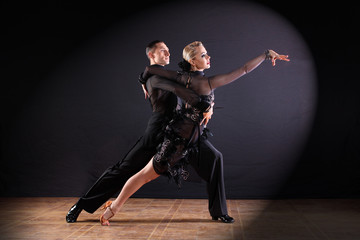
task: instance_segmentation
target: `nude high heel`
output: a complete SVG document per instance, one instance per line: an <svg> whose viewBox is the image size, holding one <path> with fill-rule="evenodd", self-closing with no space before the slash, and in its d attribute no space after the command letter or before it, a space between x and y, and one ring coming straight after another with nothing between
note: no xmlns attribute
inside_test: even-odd
<svg viewBox="0 0 360 240"><path fill-rule="evenodd" d="M115 215L111 208L112 201L107 201L103 207L100 209L105 209L105 211L100 217L100 222L102 226L110 226L109 219L113 217ZM110 213L111 214L110 216L106 218L105 215L108 215Z"/></svg>

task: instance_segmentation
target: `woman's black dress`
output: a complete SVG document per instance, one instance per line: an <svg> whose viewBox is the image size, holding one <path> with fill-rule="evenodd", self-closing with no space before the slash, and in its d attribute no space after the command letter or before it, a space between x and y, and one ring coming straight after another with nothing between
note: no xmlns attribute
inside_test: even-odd
<svg viewBox="0 0 360 240"><path fill-rule="evenodd" d="M155 171L159 174L165 175L174 179L176 183L180 186L181 178L185 180L187 179L189 175L184 166L188 164L187 157L191 151L198 151L198 140L202 133L203 127L199 125L203 118L203 113L197 109L182 103L181 108L176 110L174 117L165 128L165 134L164 141L159 145L158 150L153 159L153 166ZM209 95L201 95L202 101L213 102L214 98L213 94Z"/></svg>
<svg viewBox="0 0 360 240"><path fill-rule="evenodd" d="M159 145L158 150L153 159L153 166L155 171L159 174L165 175L174 179L179 186L181 178L186 179L188 174L184 167L187 163L186 159L190 151L196 151L203 128L200 123L203 118L203 112L182 102L176 111L175 116L165 128L165 137L163 142ZM144 82L151 76L157 75L153 77L163 78L183 84L188 88L190 88L200 95L202 101L210 103L214 101L214 89L228 84L236 80L242 76L250 72L262 63L267 58L265 53L251 60L241 67L234 70L226 74L221 74L209 77L206 77L203 72L185 72L173 71L151 67L147 67L142 75Z"/></svg>

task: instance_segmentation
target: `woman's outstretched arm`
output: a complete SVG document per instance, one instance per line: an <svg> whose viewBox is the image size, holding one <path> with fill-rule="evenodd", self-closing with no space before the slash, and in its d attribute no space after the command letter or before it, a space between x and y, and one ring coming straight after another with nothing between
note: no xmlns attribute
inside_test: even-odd
<svg viewBox="0 0 360 240"><path fill-rule="evenodd" d="M280 55L275 52L276 51L271 50L267 50L266 52L255 58L247 62L246 64L239 68L232 71L232 72L225 74L221 74L210 77L209 76L209 80L213 89L223 86L230 83L234 81L258 67L263 61L270 58L274 67L277 59L278 60L290 61L287 55Z"/></svg>

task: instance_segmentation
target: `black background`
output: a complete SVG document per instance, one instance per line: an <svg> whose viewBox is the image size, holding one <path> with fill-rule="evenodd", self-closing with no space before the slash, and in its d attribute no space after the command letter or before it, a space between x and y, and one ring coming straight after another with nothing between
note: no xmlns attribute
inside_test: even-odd
<svg viewBox="0 0 360 240"><path fill-rule="evenodd" d="M357 69L359 65L359 40L357 34L357 13L355 7L348 2L330 3L303 1L259 1L253 1L269 7L286 18L298 29L309 46L314 57L318 76L318 106L310 138L295 169L278 194L281 197L358 197L360 193L360 102ZM154 2L137 3L133 1L119 7L105 1L94 3L89 2L77 3L62 1L53 1L37 3L25 2L1 1L1 8L1 83L2 113L1 133L2 137L1 190L3 196L42 196L41 192L37 191L35 186L30 187L33 180L28 178L28 187L20 186L24 182L11 176L32 171L44 176L42 180L46 185L47 176L56 174L36 164L26 164L25 170L22 166L20 157L11 157L9 142L13 141L11 147L14 151L13 134L19 115L37 90L64 59L76 49L81 48L88 39L99 36L114 24L122 21L140 11L144 11L155 4ZM54 189L51 196L76 196L82 193L69 190L69 186L61 185L48 187ZM76 185L77 175L58 175L71 180ZM74 162L70 167L81 170L84 163ZM89 185L96 177L96 173L88 172L93 178L89 180ZM100 164L88 167L99 168L107 167ZM142 29L135 29L140 37ZM16 129L16 131L23 131L26 135L26 129ZM157 1L156 4L168 3L165 1ZM145 120L135 119L136 123ZM124 153L118 153L119 157ZM11 173L17 170L17 174Z"/></svg>

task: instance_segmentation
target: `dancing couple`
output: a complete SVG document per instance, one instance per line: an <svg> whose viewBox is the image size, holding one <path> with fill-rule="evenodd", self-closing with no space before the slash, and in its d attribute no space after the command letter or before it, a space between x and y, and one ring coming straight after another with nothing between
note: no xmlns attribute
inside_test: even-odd
<svg viewBox="0 0 360 240"><path fill-rule="evenodd" d="M203 44L198 41L188 44L183 50L183 60L178 64L182 71L171 71L164 68L170 61L169 49L163 41L153 41L147 47L145 52L151 63L139 77L146 97L148 97L153 111L144 134L122 160L107 169L84 196L80 198L76 204L72 206L66 217L66 222L75 222L82 210L92 213L105 203L104 210L100 217L101 225L110 225L109 221L121 208L128 198L136 192L140 187L162 175L166 176L175 181L180 186L182 180L187 178L189 174L186 169L187 164L192 165L200 177L206 181L209 204L209 211L213 220L219 220L225 223L231 223L235 220L228 215L225 193L223 170L223 156L210 142L207 138L207 131L206 126L213 113L214 97L214 90L234 81L258 67L264 60L269 59L275 67L276 60L289 61L288 56L278 54L272 50L268 50L248 62L243 66L229 73L206 77L203 71L210 68L210 58ZM114 201L106 201L119 191L121 192Z"/></svg>

